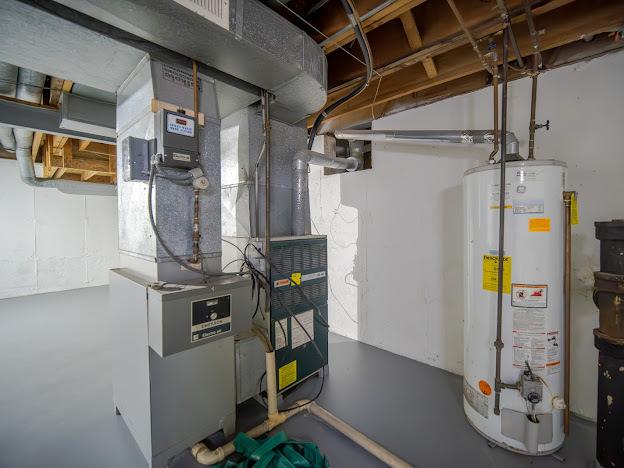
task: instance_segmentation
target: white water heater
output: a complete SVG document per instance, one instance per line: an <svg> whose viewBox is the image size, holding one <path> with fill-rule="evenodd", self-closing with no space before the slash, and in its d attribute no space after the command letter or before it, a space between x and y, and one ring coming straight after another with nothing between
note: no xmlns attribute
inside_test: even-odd
<svg viewBox="0 0 624 468"><path fill-rule="evenodd" d="M559 449L564 440L563 416L564 372L564 296L563 291L564 253L564 211L563 194L566 183L566 163L553 160L510 161L506 165L504 266L503 283L501 381L510 388L501 389L499 414L495 414L495 388L498 267L500 180L500 164L485 165L466 171L463 179L465 254L464 366L464 410L471 425L491 442L516 452L531 454L549 454Z"/></svg>

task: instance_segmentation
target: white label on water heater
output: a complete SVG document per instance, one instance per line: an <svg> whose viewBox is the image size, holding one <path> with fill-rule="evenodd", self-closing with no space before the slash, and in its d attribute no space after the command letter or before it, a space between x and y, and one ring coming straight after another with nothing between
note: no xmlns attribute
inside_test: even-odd
<svg viewBox="0 0 624 468"><path fill-rule="evenodd" d="M517 368L525 368L527 361L532 369L537 372L545 370L546 358L546 333L524 333L513 331L513 366Z"/></svg>
<svg viewBox="0 0 624 468"><path fill-rule="evenodd" d="M487 419L488 417L488 398L480 392L474 387L469 384L465 377L464 379L463 386L463 393L466 400L474 410L478 412L482 416Z"/></svg>
<svg viewBox="0 0 624 468"><path fill-rule="evenodd" d="M532 308L547 308L548 285L512 284L511 304L513 307Z"/></svg>
<svg viewBox="0 0 624 468"><path fill-rule="evenodd" d="M558 373L560 370L560 366L561 344L559 338L559 331L551 331L547 333L547 360L546 364L547 374L550 375Z"/></svg>

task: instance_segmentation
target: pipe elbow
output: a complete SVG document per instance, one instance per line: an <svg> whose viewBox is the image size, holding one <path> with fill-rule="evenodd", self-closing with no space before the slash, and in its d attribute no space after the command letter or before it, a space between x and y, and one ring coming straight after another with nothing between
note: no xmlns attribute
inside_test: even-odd
<svg viewBox="0 0 624 468"><path fill-rule="evenodd" d="M225 454L221 447L214 450L210 450L205 444L200 442L194 445L191 450L193 456L197 462L203 465L215 465L223 461L225 457Z"/></svg>

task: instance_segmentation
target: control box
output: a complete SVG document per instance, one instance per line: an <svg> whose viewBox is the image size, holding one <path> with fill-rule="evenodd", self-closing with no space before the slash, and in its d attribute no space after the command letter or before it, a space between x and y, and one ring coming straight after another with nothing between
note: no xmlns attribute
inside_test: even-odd
<svg viewBox="0 0 624 468"><path fill-rule="evenodd" d="M162 166L185 169L192 169L199 166L198 138L198 131L195 119L184 114L174 112L162 109L158 113L158 122L156 127L157 153L161 155L161 162Z"/></svg>
<svg viewBox="0 0 624 468"><path fill-rule="evenodd" d="M149 140L133 137L127 137L122 142L122 176L124 181L137 181L149 179L151 157L156 154L160 155L160 166L188 170L199 167L198 132L195 119L186 115L166 110L161 110L157 112L155 130L156 138Z"/></svg>

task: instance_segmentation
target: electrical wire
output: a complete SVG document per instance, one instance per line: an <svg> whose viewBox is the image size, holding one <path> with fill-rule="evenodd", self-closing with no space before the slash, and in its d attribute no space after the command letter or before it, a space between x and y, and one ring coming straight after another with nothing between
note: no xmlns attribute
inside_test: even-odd
<svg viewBox="0 0 624 468"><path fill-rule="evenodd" d="M338 107L360 94L368 87L373 73L373 66L372 55L369 44L357 13L350 0L341 0L342 5L353 27L355 35L363 55L366 68L366 73L364 78L357 87L328 106L319 113L311 129L308 141L308 149L312 148L315 137L325 117Z"/></svg>

